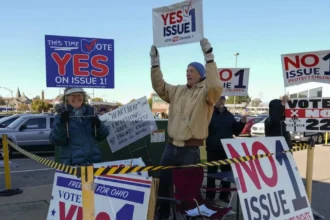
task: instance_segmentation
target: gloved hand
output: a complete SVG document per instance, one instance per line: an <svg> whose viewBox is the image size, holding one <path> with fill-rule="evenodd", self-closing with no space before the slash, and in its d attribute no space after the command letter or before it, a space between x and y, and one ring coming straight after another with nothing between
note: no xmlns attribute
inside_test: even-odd
<svg viewBox="0 0 330 220"><path fill-rule="evenodd" d="M204 55L204 58L206 62L211 61L215 60L214 59L214 56L212 52L213 50L213 48L212 48L210 43L209 43L208 39L204 38L200 40L200 44Z"/></svg>
<svg viewBox="0 0 330 220"><path fill-rule="evenodd" d="M150 54L151 62L151 66L159 66L160 64L159 54L157 49L153 44L151 47Z"/></svg>
<svg viewBox="0 0 330 220"><path fill-rule="evenodd" d="M65 123L69 122L69 118L71 111L65 110L67 111L62 112L60 116L60 121L61 123Z"/></svg>
<svg viewBox="0 0 330 220"><path fill-rule="evenodd" d="M101 121L98 116L95 116L91 118L91 123L92 127L97 126L95 127L99 128L101 124Z"/></svg>

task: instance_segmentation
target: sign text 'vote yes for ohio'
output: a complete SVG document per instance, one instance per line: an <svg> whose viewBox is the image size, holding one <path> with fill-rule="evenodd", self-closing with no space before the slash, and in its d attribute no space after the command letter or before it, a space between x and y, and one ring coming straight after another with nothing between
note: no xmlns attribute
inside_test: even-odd
<svg viewBox="0 0 330 220"><path fill-rule="evenodd" d="M203 0L187 0L171 5L152 9L153 29L153 39L155 47L161 47L177 45L182 44L192 43L200 41L203 37Z"/></svg>
<svg viewBox="0 0 330 220"><path fill-rule="evenodd" d="M244 217L244 219L249 220L263 219L264 220L282 220L313 219L313 216L303 183L298 171L296 169L295 161L290 153L284 154L277 154L273 156L231 165L238 189L239 197ZM268 154L288 150L288 147L283 137L267 137L265 138L222 139L221 141L227 154L228 158L235 158L243 156L248 156L262 154Z"/></svg>
<svg viewBox="0 0 330 220"><path fill-rule="evenodd" d="M95 220L103 220L128 219L126 220L144 219L148 212L148 210L152 178L134 176L126 177L123 175L111 175L109 176L95 177L94 201L88 201L94 204L95 209L94 216ZM50 202L47 220L83 220L82 194L81 187L82 189L81 179L56 170L53 184L52 197Z"/></svg>
<svg viewBox="0 0 330 220"><path fill-rule="evenodd" d="M288 131L299 132L311 131L312 132L330 132L330 98L319 98L313 98L293 99L287 102L286 107L285 113L287 128Z"/></svg>
<svg viewBox="0 0 330 220"><path fill-rule="evenodd" d="M324 51L320 51L300 53L288 54L281 55L283 73L284 83L285 87L311 82L330 83L330 50L326 50Z"/></svg>
<svg viewBox="0 0 330 220"><path fill-rule="evenodd" d="M244 96L248 95L248 91L249 73L249 68L219 68L218 70L220 79L223 84L223 94L221 95L228 96Z"/></svg>
<svg viewBox="0 0 330 220"><path fill-rule="evenodd" d="M114 88L114 40L110 39L88 38L59 36L45 35L46 61L46 71L47 87L70 87L93 88Z"/></svg>

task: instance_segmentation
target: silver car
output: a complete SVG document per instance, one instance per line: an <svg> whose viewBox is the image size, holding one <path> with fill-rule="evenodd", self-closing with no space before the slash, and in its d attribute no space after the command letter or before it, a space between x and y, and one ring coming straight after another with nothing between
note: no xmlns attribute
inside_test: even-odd
<svg viewBox="0 0 330 220"><path fill-rule="evenodd" d="M2 138L2 134L7 134L8 139L20 147L30 152L32 151L37 152L54 151L54 146L52 146L49 140L49 135L51 131L52 125L55 116L52 114L30 114L28 115L22 115L17 119L5 128L0 128L0 138ZM10 156L12 153L12 148L8 148L10 149ZM2 139L0 144L2 146Z"/></svg>

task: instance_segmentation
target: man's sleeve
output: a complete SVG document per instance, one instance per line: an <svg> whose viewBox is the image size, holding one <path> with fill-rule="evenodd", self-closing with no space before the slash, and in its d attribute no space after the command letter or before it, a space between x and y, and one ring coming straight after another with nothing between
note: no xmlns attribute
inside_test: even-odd
<svg viewBox="0 0 330 220"><path fill-rule="evenodd" d="M169 84L164 81L162 72L159 65L156 67L152 67L151 70L151 76L152 86L155 91L161 99L162 99L168 103L170 103L171 99L173 96L177 88L177 86L174 86Z"/></svg>
<svg viewBox="0 0 330 220"><path fill-rule="evenodd" d="M209 62L211 63L206 63L206 100L209 105L213 105L218 101L222 94L223 90L222 84L219 76L217 66L215 62Z"/></svg>

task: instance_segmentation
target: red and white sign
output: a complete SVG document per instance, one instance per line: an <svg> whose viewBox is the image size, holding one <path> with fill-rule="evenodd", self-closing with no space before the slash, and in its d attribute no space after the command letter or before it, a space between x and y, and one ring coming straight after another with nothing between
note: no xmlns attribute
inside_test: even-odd
<svg viewBox="0 0 330 220"><path fill-rule="evenodd" d="M96 177L94 183L95 184L94 197L95 201L89 201L94 202L95 210L94 216L95 220L111 220L120 219L135 220L145 219L148 213L148 209L151 185L152 178L148 178L135 176L125 177L121 175L112 175L108 176ZM56 171L53 185L52 198L50 202L47 220L83 220L83 214L81 184L81 180L75 176L69 175L59 171Z"/></svg>
<svg viewBox="0 0 330 220"><path fill-rule="evenodd" d="M223 84L223 96L247 96L248 94L249 73L250 68L219 68L218 70L220 79Z"/></svg>
<svg viewBox="0 0 330 220"><path fill-rule="evenodd" d="M311 82L330 83L330 50L326 50L324 51L320 51L300 53L287 54L281 55L284 83L285 87Z"/></svg>
<svg viewBox="0 0 330 220"><path fill-rule="evenodd" d="M245 220L259 219L286 220L309 219L314 219L302 180L296 168L295 162L290 152L285 154L277 154L273 156L231 165L238 190L240 202L243 214ZM249 156L261 154L268 154L278 152L282 152L289 149L283 137L268 137L265 138L220 139L229 158L236 158L245 156Z"/></svg>
<svg viewBox="0 0 330 220"><path fill-rule="evenodd" d="M323 98L318 98L296 99L292 99L287 102L285 112L287 131L298 132L298 133L303 132L330 132L330 98Z"/></svg>
<svg viewBox="0 0 330 220"><path fill-rule="evenodd" d="M156 47L163 47L184 44L192 43L200 41L203 37L203 4L202 0L187 0L171 5L152 9L153 29L153 42Z"/></svg>

